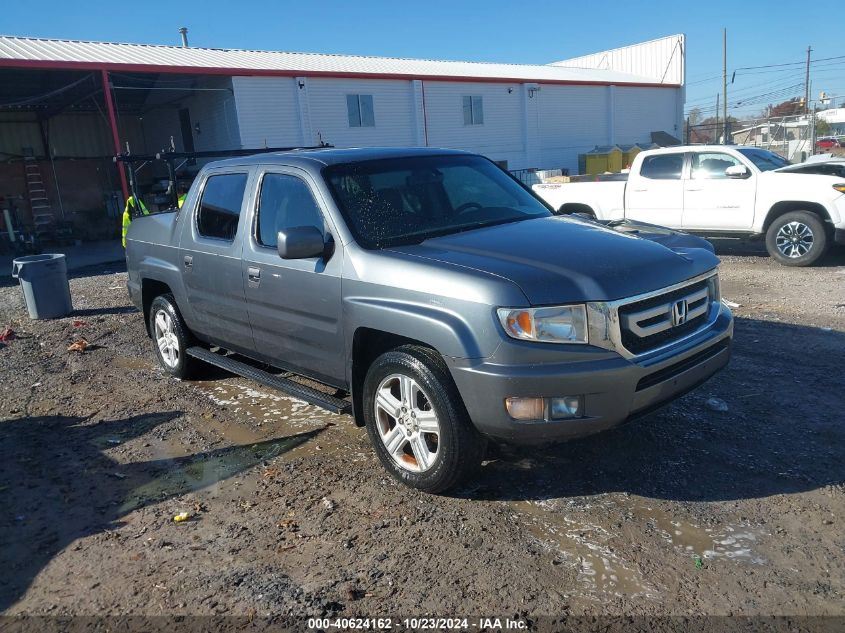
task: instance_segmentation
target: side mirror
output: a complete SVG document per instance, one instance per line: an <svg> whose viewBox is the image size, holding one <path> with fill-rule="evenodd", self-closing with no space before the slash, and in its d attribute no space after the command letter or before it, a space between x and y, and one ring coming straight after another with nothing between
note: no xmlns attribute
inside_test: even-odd
<svg viewBox="0 0 845 633"><path fill-rule="evenodd" d="M725 170L726 177L731 178L746 178L750 176L750 172L748 168L744 165L732 165Z"/></svg>
<svg viewBox="0 0 845 633"><path fill-rule="evenodd" d="M323 234L316 226L300 226L280 230L277 234L277 250L280 257L284 259L303 259L323 256L325 249L325 240Z"/></svg>

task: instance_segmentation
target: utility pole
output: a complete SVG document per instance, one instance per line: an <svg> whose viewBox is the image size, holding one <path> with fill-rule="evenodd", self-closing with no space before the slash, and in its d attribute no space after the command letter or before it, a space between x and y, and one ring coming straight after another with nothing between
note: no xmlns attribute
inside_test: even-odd
<svg viewBox="0 0 845 633"><path fill-rule="evenodd" d="M808 46L807 51L807 56L805 76L805 90L804 111L805 115L809 113L809 87L810 85L809 80L810 74L811 52L812 50L810 46Z"/></svg>
<svg viewBox="0 0 845 633"><path fill-rule="evenodd" d="M718 144L719 136L719 103L720 96L717 92L716 103L716 109L714 133L714 144Z"/></svg>
<svg viewBox="0 0 845 633"><path fill-rule="evenodd" d="M726 28L723 28L723 101L722 105L723 109L723 121L724 127L723 144L727 144L728 129L727 98L727 41Z"/></svg>

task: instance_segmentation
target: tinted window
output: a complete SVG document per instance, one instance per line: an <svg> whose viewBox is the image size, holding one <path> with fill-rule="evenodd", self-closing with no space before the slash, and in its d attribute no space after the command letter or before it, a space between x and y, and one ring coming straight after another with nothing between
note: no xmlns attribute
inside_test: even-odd
<svg viewBox="0 0 845 633"><path fill-rule="evenodd" d="M640 172L641 176L652 179L680 179L683 165L683 154L660 154L646 157L642 164Z"/></svg>
<svg viewBox="0 0 845 633"><path fill-rule="evenodd" d="M727 178L724 170L736 165L741 165L739 160L727 154L717 152L713 153L694 153L692 157L692 179L723 179Z"/></svg>
<svg viewBox="0 0 845 633"><path fill-rule="evenodd" d="M767 150L754 148L739 148L738 151L744 156L752 161L756 167L762 171L768 171L786 166L790 163L778 155Z"/></svg>
<svg viewBox="0 0 845 633"><path fill-rule="evenodd" d="M418 243L431 237L551 215L548 209L536 198L490 161L477 156L444 155L412 157L332 165L323 171L337 204L356 240L366 248L381 248L402 244Z"/></svg>
<svg viewBox="0 0 845 633"><path fill-rule="evenodd" d="M237 231L238 223L248 174L240 173L210 176L206 181L197 218L197 228L201 236L228 240L233 240Z"/></svg>
<svg viewBox="0 0 845 633"><path fill-rule="evenodd" d="M262 181L259 203L257 239L260 244L275 248L277 244L277 232L282 229L300 226L316 226L322 231L324 226L321 213L306 183L297 177L279 174L266 174Z"/></svg>

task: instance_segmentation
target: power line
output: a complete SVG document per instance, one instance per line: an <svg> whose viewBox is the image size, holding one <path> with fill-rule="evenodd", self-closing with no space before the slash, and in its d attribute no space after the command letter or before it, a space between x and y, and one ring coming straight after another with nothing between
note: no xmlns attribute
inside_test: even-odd
<svg viewBox="0 0 845 633"><path fill-rule="evenodd" d="M769 68L799 65L803 65L807 62L804 60L801 61L777 64L770 64L757 66L741 67L736 68L735 71L757 69ZM837 56L825 58L820 58L812 61L815 62L827 61L832 60L845 59L845 55Z"/></svg>

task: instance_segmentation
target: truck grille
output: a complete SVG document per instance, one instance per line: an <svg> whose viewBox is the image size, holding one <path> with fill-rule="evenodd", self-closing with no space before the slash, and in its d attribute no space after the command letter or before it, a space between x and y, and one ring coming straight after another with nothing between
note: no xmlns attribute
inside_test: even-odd
<svg viewBox="0 0 845 633"><path fill-rule="evenodd" d="M618 310L622 344L630 353L637 354L647 352L680 339L691 333L707 322L712 300L708 280L704 279L684 287L662 294L620 306Z"/></svg>

